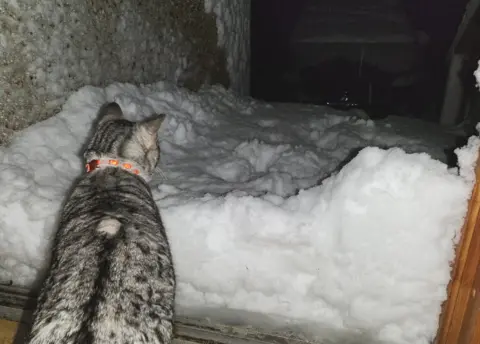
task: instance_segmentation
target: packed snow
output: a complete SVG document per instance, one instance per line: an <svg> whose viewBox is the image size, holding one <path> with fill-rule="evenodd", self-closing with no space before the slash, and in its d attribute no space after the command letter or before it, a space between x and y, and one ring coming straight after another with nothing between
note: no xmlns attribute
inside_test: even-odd
<svg viewBox="0 0 480 344"><path fill-rule="evenodd" d="M80 153L99 107L107 101L118 101L128 119L142 119L155 112L168 114L161 133L161 165L151 184L170 238L178 279L177 311L179 316L195 316L277 330L294 330L314 339L344 333L367 334L373 342L419 344L428 343L436 332L441 303L445 299L454 245L462 225L473 184L473 168L480 140L473 136L468 145L458 151L460 169L447 167L444 149L454 146L455 135L432 126L394 117L375 122L324 107L286 104L267 104L236 96L220 87L203 88L197 95L164 82L140 87L117 83L106 88L84 87L70 97L58 115L21 131L8 146L0 149L0 271L1 282L30 287L36 284L48 262L50 245L60 207L74 179L83 172Z"/></svg>

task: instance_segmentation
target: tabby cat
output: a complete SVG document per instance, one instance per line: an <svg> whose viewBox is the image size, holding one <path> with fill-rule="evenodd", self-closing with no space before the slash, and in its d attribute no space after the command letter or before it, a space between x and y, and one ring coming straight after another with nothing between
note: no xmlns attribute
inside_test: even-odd
<svg viewBox="0 0 480 344"><path fill-rule="evenodd" d="M161 114L140 122L132 122L124 118L120 106L116 103L108 103L101 108L98 121L94 128L94 133L84 154L86 162L86 172L78 181L64 206L54 244L51 266L39 296L33 324L27 341L32 344L76 344L171 343L174 300L175 296L175 274L167 236L157 207L148 184L159 159L158 132L165 116Z"/></svg>

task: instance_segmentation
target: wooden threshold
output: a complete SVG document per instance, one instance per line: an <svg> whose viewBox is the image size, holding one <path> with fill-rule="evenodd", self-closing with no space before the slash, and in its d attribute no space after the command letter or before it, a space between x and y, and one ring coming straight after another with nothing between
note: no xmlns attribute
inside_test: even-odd
<svg viewBox="0 0 480 344"><path fill-rule="evenodd" d="M213 325L206 321L201 320L177 317L175 327L175 337L174 344L309 344L310 342L296 337L277 334L266 334L251 328L222 325ZM22 338L28 330L35 302L35 296L29 295L28 290L9 286L0 286L0 319L4 319L18 323L16 330L17 332L15 341L11 344L23 344Z"/></svg>

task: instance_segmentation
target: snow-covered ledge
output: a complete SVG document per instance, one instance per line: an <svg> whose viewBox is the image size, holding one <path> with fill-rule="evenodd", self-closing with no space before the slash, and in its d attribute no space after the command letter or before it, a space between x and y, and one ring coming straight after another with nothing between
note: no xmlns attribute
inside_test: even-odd
<svg viewBox="0 0 480 344"><path fill-rule="evenodd" d="M57 112L71 92L85 85L104 86L113 82L149 83L161 80L167 80L184 84L192 89L197 89L204 83L220 83L240 93L248 94L250 0L193 0L171 1L156 0L150 1L120 0L108 1L42 0L3 1L0 7L0 88L0 144L6 142L13 132Z"/></svg>

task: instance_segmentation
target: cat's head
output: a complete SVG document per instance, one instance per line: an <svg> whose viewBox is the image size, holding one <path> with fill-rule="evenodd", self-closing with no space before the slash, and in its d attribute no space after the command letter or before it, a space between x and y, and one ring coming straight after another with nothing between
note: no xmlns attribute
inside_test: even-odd
<svg viewBox="0 0 480 344"><path fill-rule="evenodd" d="M137 165L147 177L151 177L160 159L160 149L158 141L158 132L166 115L155 115L145 120L137 122L133 122L128 120L123 117L123 113L120 107L117 103L113 102L104 105L100 110L98 120L93 129L93 135L83 156L87 162L97 159L119 159L131 162Z"/></svg>

